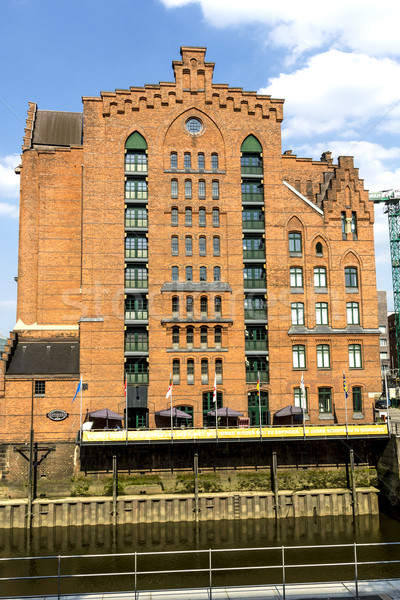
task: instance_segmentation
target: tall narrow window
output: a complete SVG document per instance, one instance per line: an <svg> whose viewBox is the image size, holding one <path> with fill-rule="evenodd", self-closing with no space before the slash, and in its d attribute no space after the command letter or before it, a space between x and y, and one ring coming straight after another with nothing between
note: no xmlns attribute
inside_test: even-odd
<svg viewBox="0 0 400 600"><path fill-rule="evenodd" d="M175 385L179 385L180 383L180 363L179 359L174 359L173 362L173 384Z"/></svg>
<svg viewBox="0 0 400 600"><path fill-rule="evenodd" d="M198 169L201 170L205 168L205 164L204 153L198 153Z"/></svg>
<svg viewBox="0 0 400 600"><path fill-rule="evenodd" d="M220 213L218 208L213 208L212 215L212 223L213 227L219 227L220 225Z"/></svg>
<svg viewBox="0 0 400 600"><path fill-rule="evenodd" d="M178 198L178 181L174 179L172 179L171 182L171 198Z"/></svg>
<svg viewBox="0 0 400 600"><path fill-rule="evenodd" d="M204 386L204 384L208 384L208 360L206 359L202 359L201 362L201 382Z"/></svg>
<svg viewBox="0 0 400 600"><path fill-rule="evenodd" d="M172 330L172 343L174 347L179 347L179 327L173 327Z"/></svg>
<svg viewBox="0 0 400 600"><path fill-rule="evenodd" d="M171 271L171 275L172 281L178 281L179 279L179 267L177 266L172 266Z"/></svg>
<svg viewBox="0 0 400 600"><path fill-rule="evenodd" d="M205 208L201 207L199 209L199 226L203 227L206 226L206 212Z"/></svg>
<svg viewBox="0 0 400 600"><path fill-rule="evenodd" d="M192 237L190 236L186 236L185 241L185 252L186 256L192 256Z"/></svg>
<svg viewBox="0 0 400 600"><path fill-rule="evenodd" d="M214 342L216 347L221 347L222 341L222 331L221 327L216 327L214 331Z"/></svg>
<svg viewBox="0 0 400 600"><path fill-rule="evenodd" d="M356 413L362 413L362 391L361 387L352 387L353 412Z"/></svg>
<svg viewBox="0 0 400 600"><path fill-rule="evenodd" d="M185 226L190 227L192 226L192 209L190 208L186 208L185 211Z"/></svg>
<svg viewBox="0 0 400 600"><path fill-rule="evenodd" d="M223 373L222 369L223 367L222 363L222 359L216 359L215 362L215 367L216 383L218 384L222 384L223 382Z"/></svg>
<svg viewBox="0 0 400 600"><path fill-rule="evenodd" d="M319 413L323 414L325 413L332 414L332 392L331 388L323 387L324 388L318 388Z"/></svg>
<svg viewBox="0 0 400 600"><path fill-rule="evenodd" d="M178 208L174 207L171 210L171 226L178 226Z"/></svg>
<svg viewBox="0 0 400 600"><path fill-rule="evenodd" d="M206 195L206 191L205 182L204 180L199 180L198 185L198 196L200 199L204 199Z"/></svg>
<svg viewBox="0 0 400 600"><path fill-rule="evenodd" d="M216 319L221 317L222 309L222 301L220 296L216 296L214 300L214 309Z"/></svg>
<svg viewBox="0 0 400 600"><path fill-rule="evenodd" d="M290 232L289 235L289 253L292 254L301 254L302 250L302 246L301 233L297 232Z"/></svg>
<svg viewBox="0 0 400 600"><path fill-rule="evenodd" d="M352 344L348 346L349 362L349 368L353 368L354 369L358 368L362 368L362 364L361 345L357 344Z"/></svg>
<svg viewBox="0 0 400 600"><path fill-rule="evenodd" d="M316 256L323 256L323 247L321 242L317 242L316 247Z"/></svg>
<svg viewBox="0 0 400 600"><path fill-rule="evenodd" d="M291 267L290 270L290 287L293 288L303 288L303 272L301 267Z"/></svg>
<svg viewBox="0 0 400 600"><path fill-rule="evenodd" d="M179 315L179 297L177 296L173 296L172 299L172 313L174 317L180 316Z"/></svg>
<svg viewBox="0 0 400 600"><path fill-rule="evenodd" d="M193 315L193 297L191 296L187 296L186 299L186 311L187 317L192 317Z"/></svg>
<svg viewBox="0 0 400 600"><path fill-rule="evenodd" d="M296 302L291 304L291 324L294 325L304 325L304 304L299 302Z"/></svg>
<svg viewBox="0 0 400 600"><path fill-rule="evenodd" d="M358 239L357 232L357 219L356 212L352 212L351 223L351 230L353 238L353 240L357 240Z"/></svg>
<svg viewBox="0 0 400 600"><path fill-rule="evenodd" d="M178 236L172 236L171 241L171 253L174 257L175 256L179 254L179 245Z"/></svg>
<svg viewBox="0 0 400 600"><path fill-rule="evenodd" d="M354 290L358 288L358 275L357 268L355 267L346 267L345 270L345 285L347 289L354 289Z"/></svg>
<svg viewBox="0 0 400 600"><path fill-rule="evenodd" d="M199 270L200 277L200 281L204 281L203 282L207 281L207 269L205 266L201 266Z"/></svg>
<svg viewBox="0 0 400 600"><path fill-rule="evenodd" d="M304 389L304 393L301 387L298 387L293 389L294 395L294 406L304 409L304 412L307 413L308 411L308 406L307 389Z"/></svg>
<svg viewBox="0 0 400 600"><path fill-rule="evenodd" d="M187 364L187 384L189 385L193 385L194 383L194 360L192 359L188 359Z"/></svg>
<svg viewBox="0 0 400 600"><path fill-rule="evenodd" d="M194 331L193 327L187 327L186 334L186 341L187 345L189 348L193 347L194 337Z"/></svg>
<svg viewBox="0 0 400 600"><path fill-rule="evenodd" d="M213 181L212 184L212 198L214 199L218 199L219 197L219 182L217 181Z"/></svg>
<svg viewBox="0 0 400 600"><path fill-rule="evenodd" d="M212 169L218 169L218 154L216 153L212 153L211 158L211 165Z"/></svg>
<svg viewBox="0 0 400 600"><path fill-rule="evenodd" d="M206 256L206 237L204 236L200 236L199 239L199 255L202 256Z"/></svg>
<svg viewBox="0 0 400 600"><path fill-rule="evenodd" d="M213 274L214 282L218 282L221 281L221 269L219 266L215 266L213 270Z"/></svg>
<svg viewBox="0 0 400 600"><path fill-rule="evenodd" d="M329 368L330 366L330 349L329 345L324 344L322 345L317 345L317 367L320 368Z"/></svg>
<svg viewBox="0 0 400 600"><path fill-rule="evenodd" d="M202 348L206 348L208 345L208 328L206 327L201 327L200 334L200 340L201 346Z"/></svg>
<svg viewBox="0 0 400 600"><path fill-rule="evenodd" d="M294 345L292 348L293 368L296 369L304 369L306 365L305 345Z"/></svg>
<svg viewBox="0 0 400 600"><path fill-rule="evenodd" d="M359 325L360 321L359 316L359 303L357 302L349 302L346 304L347 320L347 324L350 325Z"/></svg>
<svg viewBox="0 0 400 600"><path fill-rule="evenodd" d="M326 288L327 286L326 268L324 267L315 267L314 270L314 287L317 288Z"/></svg>
<svg viewBox="0 0 400 600"><path fill-rule="evenodd" d="M344 211L342 212L341 213L341 224L342 236L342 240L347 240L346 223L346 212Z"/></svg>
<svg viewBox="0 0 400 600"><path fill-rule="evenodd" d="M185 180L185 198L190 199L192 198L192 184L191 180Z"/></svg>
<svg viewBox="0 0 400 600"><path fill-rule="evenodd" d="M316 325L328 325L328 304L324 302L320 302L315 304Z"/></svg>
<svg viewBox="0 0 400 600"><path fill-rule="evenodd" d="M171 152L170 159L170 168L173 169L177 169L177 153L175 152Z"/></svg>
<svg viewBox="0 0 400 600"><path fill-rule="evenodd" d="M213 255L216 256L220 256L220 238L218 237L213 237Z"/></svg>
<svg viewBox="0 0 400 600"><path fill-rule="evenodd" d="M186 169L190 169L191 167L191 154L186 152L185 154L184 152L184 168Z"/></svg>
<svg viewBox="0 0 400 600"><path fill-rule="evenodd" d="M208 300L206 296L202 296L200 300L200 308L202 318L207 317L208 309Z"/></svg>
<svg viewBox="0 0 400 600"><path fill-rule="evenodd" d="M187 266L185 270L186 280L187 281L192 281L193 279L193 269L191 266Z"/></svg>

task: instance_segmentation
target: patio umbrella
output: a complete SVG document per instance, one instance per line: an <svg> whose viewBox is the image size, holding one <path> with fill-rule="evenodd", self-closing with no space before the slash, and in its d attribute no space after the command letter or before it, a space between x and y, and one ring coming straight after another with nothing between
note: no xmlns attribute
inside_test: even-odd
<svg viewBox="0 0 400 600"><path fill-rule="evenodd" d="M192 416L183 411L180 410L173 406L172 411L172 416L178 418L188 419L192 419ZM166 417L171 417L171 408L169 408L156 412L155 414L159 416Z"/></svg>
<svg viewBox="0 0 400 600"><path fill-rule="evenodd" d="M243 416L243 414L228 407L219 407L216 412L215 410L206 413L211 416L216 416L221 417L226 416L227 424L228 426L228 418L231 417L236 417Z"/></svg>
<svg viewBox="0 0 400 600"><path fill-rule="evenodd" d="M107 408L95 411L89 413L89 418L92 419L102 419L106 421L106 427L108 427L108 422L109 420L118 421L122 421L123 417L120 415Z"/></svg>
<svg viewBox="0 0 400 600"><path fill-rule="evenodd" d="M276 412L274 416L280 418L287 417L291 417L292 423L293 425L293 415L302 415L303 413L303 409L297 406L289 405L285 407Z"/></svg>

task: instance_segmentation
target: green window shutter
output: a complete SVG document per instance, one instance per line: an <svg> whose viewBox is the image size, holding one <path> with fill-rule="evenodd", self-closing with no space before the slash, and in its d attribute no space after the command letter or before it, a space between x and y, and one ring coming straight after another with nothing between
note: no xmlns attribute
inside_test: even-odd
<svg viewBox="0 0 400 600"><path fill-rule="evenodd" d="M125 145L125 148L129 150L146 150L147 148L147 144L143 136L136 131L136 132L132 133L128 138Z"/></svg>
<svg viewBox="0 0 400 600"><path fill-rule="evenodd" d="M257 153L261 153L262 151L262 147L260 143L253 135L249 135L243 142L241 148L241 152Z"/></svg>

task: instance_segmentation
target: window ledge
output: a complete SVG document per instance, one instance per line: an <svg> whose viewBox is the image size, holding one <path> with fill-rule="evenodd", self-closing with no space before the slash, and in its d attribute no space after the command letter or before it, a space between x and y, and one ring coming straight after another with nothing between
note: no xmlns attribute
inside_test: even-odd
<svg viewBox="0 0 400 600"><path fill-rule="evenodd" d="M318 294L327 294L328 292L328 291L327 287L317 287L316 285L315 289L315 293Z"/></svg>
<svg viewBox="0 0 400 600"><path fill-rule="evenodd" d="M318 420L333 420L334 418L333 414L331 413L320 413L318 418L320 419Z"/></svg>
<svg viewBox="0 0 400 600"><path fill-rule="evenodd" d="M293 294L304 294L304 289L303 287L299 288L301 287L297 288L290 288L290 292Z"/></svg>
<svg viewBox="0 0 400 600"><path fill-rule="evenodd" d="M289 256L292 257L302 257L302 252L293 252L289 251Z"/></svg>
<svg viewBox="0 0 400 600"><path fill-rule="evenodd" d="M353 413L353 419L364 419L364 415L362 413L356 412L358 413Z"/></svg>
<svg viewBox="0 0 400 600"><path fill-rule="evenodd" d="M347 287L345 289L346 293L359 293L359 288L355 288Z"/></svg>

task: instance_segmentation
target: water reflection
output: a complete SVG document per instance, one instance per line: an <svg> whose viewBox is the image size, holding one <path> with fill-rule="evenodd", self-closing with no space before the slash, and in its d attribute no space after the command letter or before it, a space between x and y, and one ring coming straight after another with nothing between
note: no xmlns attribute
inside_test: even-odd
<svg viewBox="0 0 400 600"><path fill-rule="evenodd" d="M382 514L359 517L355 523L349 516L299 519L288 518L277 521L270 519L192 523L157 523L120 526L116 528L103 526L33 529L30 538L25 530L0 530L0 557L108 554L134 552L151 552L235 548L256 548L269 546L320 545L325 544L364 543L400 541L400 524ZM279 571L254 571L249 574L242 574L239 567L249 565L281 564L279 551L254 551L250 553L232 553L222 552L215 556L215 566L238 565L238 570L226 576L220 575L216 585L275 582L279 581ZM79 560L73 557L63 561L63 573L78 573L131 571L134 567L134 559L130 557L116 558L104 556L103 559L84 558ZM192 569L208 567L208 555L199 553L193 556L175 554L170 557L140 558L140 570L145 571L182 568ZM133 577L110 576L105 580L95 578L64 581L62 592L124 590L133 589ZM170 575L161 576L141 575L139 583L141 590L164 587L207 585L207 574L180 576L178 582ZM12 563L0 563L0 576L38 575L58 572L56 561L30 561L28 565L20 561ZM30 584L10 583L3 593L18 594L55 592L56 581L39 581ZM308 551L300 558L315 562L321 561L325 552ZM298 574L294 568L292 578L305 581L313 579L313 572ZM342 569L336 575L339 579L345 576L346 571ZM369 560L375 553L365 552L365 560ZM343 560L343 554L339 554L329 560ZM294 563L298 562L293 550L290 560ZM351 549L345 559L352 560ZM350 568L348 576L352 577Z"/></svg>

